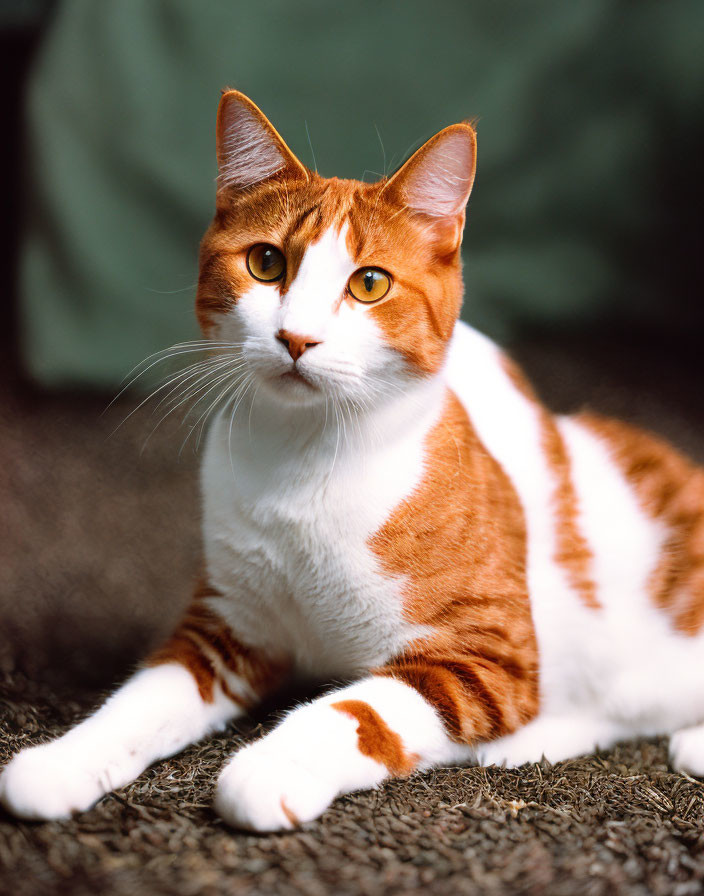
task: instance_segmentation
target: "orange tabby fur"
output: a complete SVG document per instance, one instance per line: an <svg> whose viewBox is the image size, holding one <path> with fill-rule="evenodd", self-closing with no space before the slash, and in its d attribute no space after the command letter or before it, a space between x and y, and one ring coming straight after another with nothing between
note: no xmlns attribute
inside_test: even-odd
<svg viewBox="0 0 704 896"><path fill-rule="evenodd" d="M652 518L663 522L667 533L660 560L651 581L651 592L655 604L667 612L678 631L691 637L700 632L704 623L704 471L676 451L665 441L628 424L591 413L583 413L578 418L607 444L611 454L635 490L644 509Z"/></svg>
<svg viewBox="0 0 704 896"><path fill-rule="evenodd" d="M536 715L539 707L537 649L526 585L526 538L524 514L510 481L482 445L459 401L449 392L442 418L428 438L424 477L413 495L403 503L369 543L388 575L404 576L406 620L426 630L406 651L374 672L411 683L437 709L454 739L492 739L516 730ZM213 317L226 311L249 282L244 259L248 246L262 239L282 247L287 259L286 277L275 287L284 296L296 276L306 248L326 230L347 224L347 250L361 268L382 258L389 270L398 271L390 298L368 309L387 340L423 377L440 369L459 309L462 289L459 247L465 211L451 220L436 220L407 206L400 182L422 163L429 141L394 177L371 184L323 178L298 163L282 141L283 152L291 156L283 173L242 193L220 191L215 219L203 241L197 308L203 330L208 333ZM654 601L670 612L677 628L692 635L704 623L704 477L666 445L613 422L584 416L582 420L611 443L615 456L651 513L665 519L672 533L653 583ZM592 552L579 526L579 503L566 444L557 426L517 366L505 358L504 367L514 385L535 408L540 420L543 450L555 481L553 498L557 561L587 608L601 609L591 568ZM684 606L677 600L678 586L693 583L700 597ZM379 725L357 708L365 743L371 743L369 731ZM387 734L378 734L378 743L388 744Z"/></svg>
<svg viewBox="0 0 704 896"><path fill-rule="evenodd" d="M517 365L507 357L502 360L504 369L518 391L534 405L539 416L542 433L543 450L553 472L556 484L553 499L555 509L557 550L554 558L566 571L570 582L586 605L594 610L600 607L590 569L592 556L588 545L580 529L578 519L579 508L577 496L570 469L570 461L564 441L551 414L541 404L531 385Z"/></svg>
<svg viewBox="0 0 704 896"><path fill-rule="evenodd" d="M538 675L537 652L525 577L525 523L518 498L502 470L479 441L462 406L451 392L447 395L444 414L429 436L425 476L414 494L400 506L370 544L388 573L407 577L405 593L407 619L428 631L405 653L375 672L400 678L420 691L440 712L453 738L493 738L508 733L530 719L538 709Z"/></svg>
<svg viewBox="0 0 704 896"><path fill-rule="evenodd" d="M287 670L287 664L264 655L242 644L222 618L205 603L205 599L217 597L219 593L203 582L199 582L191 603L177 628L164 644L150 655L146 662L152 666L170 662L177 662L185 666L191 673L196 681L202 700L212 702L214 698L214 690L217 685L235 703L243 708L248 708L280 684ZM227 682L227 672L237 676L251 688L257 698L250 700L233 692Z"/></svg>
<svg viewBox="0 0 704 896"><path fill-rule="evenodd" d="M219 175L215 217L201 244L197 313L204 335L214 339L216 387L228 413L214 419L203 467L205 554L215 590L204 580L176 631L105 706L59 742L23 751L0 777L0 800L22 818L68 817L151 763L222 726L294 674L352 678L354 683L293 710L269 735L242 748L221 773L215 805L226 822L256 830L287 829L318 816L337 795L421 768L476 759L488 764L565 759L632 735L671 733L673 766L704 777L704 677L700 678L704 625L704 473L664 442L627 425L593 415L556 419L542 405L518 369L489 341L457 320L462 298L460 243L475 166L476 133L468 122L447 127L421 147L395 174L374 184L320 177L299 162L258 108L240 93L224 94L217 118ZM349 282L377 267L392 283L377 304L357 302ZM262 242L280 259L281 280L249 275L247 253ZM236 418L238 405L252 381L266 393L258 419L253 394L248 432ZM328 399L332 398L338 437L328 429Z"/></svg>

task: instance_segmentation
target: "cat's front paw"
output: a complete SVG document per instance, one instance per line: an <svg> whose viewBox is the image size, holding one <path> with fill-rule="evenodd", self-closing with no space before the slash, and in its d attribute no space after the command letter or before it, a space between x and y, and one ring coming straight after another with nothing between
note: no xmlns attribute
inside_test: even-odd
<svg viewBox="0 0 704 896"><path fill-rule="evenodd" d="M669 750L670 762L674 770L699 777L704 777L704 726L696 726L687 729L683 729L673 734L670 739Z"/></svg>
<svg viewBox="0 0 704 896"><path fill-rule="evenodd" d="M12 814L25 820L42 820L65 819L75 813L89 808L105 793L96 777L70 761L70 757L52 743L25 749L13 758L0 775L0 803Z"/></svg>
<svg viewBox="0 0 704 896"><path fill-rule="evenodd" d="M219 778L214 805L217 812L226 822L234 827L261 832L292 829L321 815L337 795L337 788L303 764L277 750L267 747L265 739L244 748L231 759Z"/></svg>

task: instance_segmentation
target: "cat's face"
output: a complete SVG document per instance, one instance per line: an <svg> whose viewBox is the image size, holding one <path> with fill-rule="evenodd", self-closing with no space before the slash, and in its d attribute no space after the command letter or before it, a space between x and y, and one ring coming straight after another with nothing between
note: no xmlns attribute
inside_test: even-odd
<svg viewBox="0 0 704 896"><path fill-rule="evenodd" d="M213 340L236 344L241 352L241 364L270 397L290 405L326 404L328 397L364 406L404 388L409 381L435 373L440 367L460 308L462 293L460 246L466 204L474 176L475 134L465 122L445 129L425 144L396 174L375 184L321 177L300 164L254 103L234 90L222 97L218 117L218 184L216 216L201 245L197 311L204 334Z"/></svg>

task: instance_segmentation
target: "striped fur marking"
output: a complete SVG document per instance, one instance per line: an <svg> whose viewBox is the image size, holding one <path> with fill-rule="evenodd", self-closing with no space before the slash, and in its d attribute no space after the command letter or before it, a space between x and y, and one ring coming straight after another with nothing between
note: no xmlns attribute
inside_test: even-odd
<svg viewBox="0 0 704 896"><path fill-rule="evenodd" d="M209 586L199 586L193 601L176 630L162 647L158 648L147 660L146 666L154 666L169 662L179 662L190 671L196 681L202 700L212 702L214 698L214 688L216 683L230 700L245 710L280 683L288 668L287 664L271 659L248 647L237 639L222 618L205 604L202 598L217 595ZM240 694L232 685L245 685Z"/></svg>
<svg viewBox="0 0 704 896"><path fill-rule="evenodd" d="M555 561L563 567L567 574L569 582L587 607L598 610L601 606L596 593L596 586L591 573L592 553L579 525L579 501L572 476L570 458L565 444L552 416L541 404L533 388L517 365L505 355L502 359L502 366L516 389L535 406L539 416L542 439L542 447L556 483L552 499L555 513L555 530L556 542Z"/></svg>
<svg viewBox="0 0 704 896"><path fill-rule="evenodd" d="M541 417L543 448L556 482L553 497L555 513L556 550L554 560L565 569L570 584L587 607L597 610L601 605L596 593L596 586L591 573L592 553L580 529L579 522L579 500L572 477L570 461L565 443L552 417L547 411L543 411Z"/></svg>
<svg viewBox="0 0 704 896"><path fill-rule="evenodd" d="M650 591L655 605L668 613L675 628L684 635L694 636L700 632L704 623L704 471L679 453L665 441L628 424L585 412L576 419L607 444L611 456L635 492L644 511L652 518L663 522L668 533L659 562L651 578Z"/></svg>

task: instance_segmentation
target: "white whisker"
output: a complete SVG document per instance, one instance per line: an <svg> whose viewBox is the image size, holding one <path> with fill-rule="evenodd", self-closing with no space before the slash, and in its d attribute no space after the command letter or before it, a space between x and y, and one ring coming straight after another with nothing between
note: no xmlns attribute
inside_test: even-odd
<svg viewBox="0 0 704 896"><path fill-rule="evenodd" d="M249 413L248 418L248 432L251 445L252 439L252 414L256 398L259 388L259 383L255 389L251 400Z"/></svg>
<svg viewBox="0 0 704 896"><path fill-rule="evenodd" d="M143 376L151 369L157 365L173 358L183 355L223 348L239 348L240 344L225 342L215 342L207 340L197 343L180 343L152 354L138 364L122 379L121 383L128 381L117 393L105 408L102 414L106 413L119 398ZM139 368L153 358L155 359L140 371Z"/></svg>
<svg viewBox="0 0 704 896"><path fill-rule="evenodd" d="M201 375L185 390L187 394L185 399L177 400L176 407L183 405L187 401L200 393L203 393L190 408L186 415L198 405L212 390L224 378L241 369L245 366L245 362L234 363L231 359L227 362L223 363ZM211 378L212 374L216 374L215 378ZM237 362L239 359L233 359ZM182 422L185 422L185 416Z"/></svg>
<svg viewBox="0 0 704 896"><path fill-rule="evenodd" d="M234 467L234 463L232 455L232 430L236 412L239 406L241 399L246 392L255 377L254 373L245 374L244 384L236 392L233 402L233 408L231 412L228 431L228 451L233 479L236 478Z"/></svg>
<svg viewBox="0 0 704 896"><path fill-rule="evenodd" d="M229 383L219 394L200 416L191 429L189 433L198 428L202 420L204 425L209 414L235 384ZM196 406L202 401L215 389L224 382L231 381L232 376L237 370L229 370L217 377L213 384L207 390L196 402ZM193 406L182 419L184 423L188 416L188 414L193 410ZM240 378L236 378L237 383ZM200 436L197 441L200 442Z"/></svg>
<svg viewBox="0 0 704 896"><path fill-rule="evenodd" d="M196 394L209 386L212 381L199 388L195 388L195 383L183 389L183 387L176 399L172 400L171 404L160 418L150 433L142 447L142 452L154 433L164 421L168 417L193 398ZM185 422L188 416L194 409L202 399L201 395L191 406L180 422L182 426ZM220 374L216 379L217 383L223 379L232 375L233 371L229 368L224 374ZM214 371L208 371L208 376L213 372Z"/></svg>
<svg viewBox="0 0 704 896"><path fill-rule="evenodd" d="M176 392L180 389L182 390L179 394L183 394L183 387L205 371L207 375L214 372L221 367L231 364L231 359L224 359L220 357L214 359L210 359L188 367L178 374L173 377L170 382L175 384L172 389L161 398L152 411L152 415ZM188 386L186 391L192 387Z"/></svg>
<svg viewBox="0 0 704 896"><path fill-rule="evenodd" d="M166 411L159 419L142 446L142 453L152 436L164 421L168 417L200 390L194 390L194 384L189 385L184 388L184 382L181 381L170 391L166 397L173 394L175 391L179 391L178 396L171 401ZM166 398L162 398L152 414L151 417L163 403ZM215 371L212 369L208 369L208 376ZM215 368L219 369L220 365Z"/></svg>

